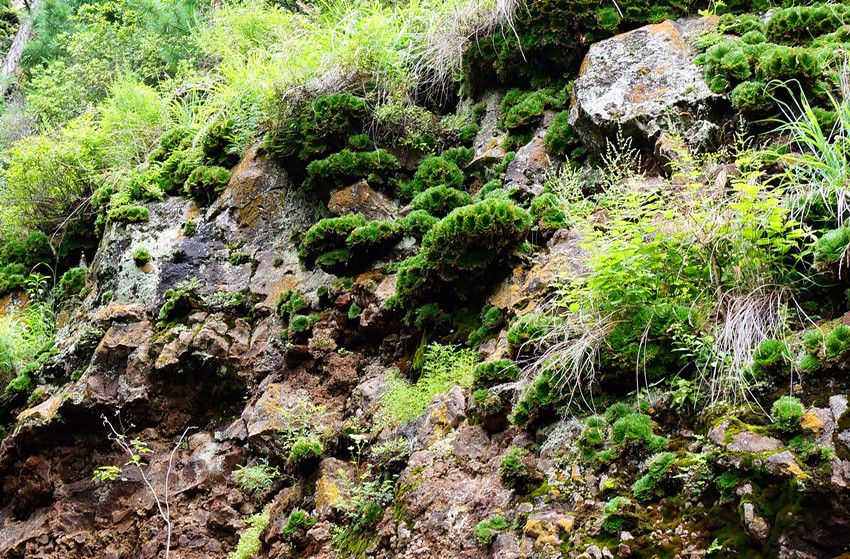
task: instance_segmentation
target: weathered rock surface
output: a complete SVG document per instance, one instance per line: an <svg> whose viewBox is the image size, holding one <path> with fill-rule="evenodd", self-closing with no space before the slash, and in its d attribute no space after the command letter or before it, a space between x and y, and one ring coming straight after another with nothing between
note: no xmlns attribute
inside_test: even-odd
<svg viewBox="0 0 850 559"><path fill-rule="evenodd" d="M574 86L570 120L583 143L600 153L605 153L609 141L613 142L619 129L626 136L636 138L637 143L653 147L663 130L683 135L692 148L707 147L717 136L717 126L702 119L719 105L720 97L710 91L702 76L702 69L693 63L694 54L687 43L688 37L707 23L665 21L635 30L592 45L586 57Z"/></svg>

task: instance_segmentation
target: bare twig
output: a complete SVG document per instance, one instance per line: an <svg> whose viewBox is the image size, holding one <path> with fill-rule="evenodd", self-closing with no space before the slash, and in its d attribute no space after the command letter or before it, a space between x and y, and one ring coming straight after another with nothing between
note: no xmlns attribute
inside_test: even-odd
<svg viewBox="0 0 850 559"><path fill-rule="evenodd" d="M172 527L169 497L169 482L173 467L174 456L189 431L196 428L189 426L184 430L171 452L165 478L164 494L160 497L142 466L146 465L140 459L140 451L134 441L128 442L125 435L119 434L113 425L106 416L102 415L103 422L112 431L108 438L118 444L124 452L128 453L132 458L126 463L135 467L141 476L144 483L153 497L159 513L166 525L167 533L167 541L165 551L165 558L169 559L172 531Z"/></svg>

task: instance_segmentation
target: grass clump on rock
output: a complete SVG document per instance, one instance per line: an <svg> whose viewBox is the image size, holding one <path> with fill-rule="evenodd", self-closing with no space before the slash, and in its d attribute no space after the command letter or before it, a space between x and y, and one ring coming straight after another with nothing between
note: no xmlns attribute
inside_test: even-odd
<svg viewBox="0 0 850 559"><path fill-rule="evenodd" d="M771 409L771 415L777 428L783 431L792 431L799 427L802 419L805 413L804 407L799 399L791 396L783 396L774 403Z"/></svg>

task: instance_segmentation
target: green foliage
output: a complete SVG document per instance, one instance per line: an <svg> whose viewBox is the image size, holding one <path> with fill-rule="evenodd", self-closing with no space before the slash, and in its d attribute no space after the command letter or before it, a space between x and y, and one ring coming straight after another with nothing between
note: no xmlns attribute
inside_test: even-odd
<svg viewBox="0 0 850 559"><path fill-rule="evenodd" d="M603 508L603 514L601 518L601 526L604 531L610 534L618 534L623 530L624 524L624 514L627 508L631 505L631 501L627 498L623 496L616 496L607 502Z"/></svg>
<svg viewBox="0 0 850 559"><path fill-rule="evenodd" d="M140 267L144 266L150 260L151 256L147 248L143 247L138 247L133 253L132 257L136 265Z"/></svg>
<svg viewBox="0 0 850 559"><path fill-rule="evenodd" d="M6 153L0 175L5 183L0 199L0 221L4 233L8 236L10 231L43 229L52 231L61 224L67 214L84 202L96 187L100 175L107 165L105 151L106 139L102 132L95 127L91 118L84 117L69 123L64 127L44 135L26 137L14 143Z"/></svg>
<svg viewBox="0 0 850 559"><path fill-rule="evenodd" d="M400 169L400 165L395 157L383 149L367 152L355 152L345 149L323 159L314 161L307 165L306 169L310 177L303 182L302 187L310 189L322 186L341 187L360 179L366 179L371 183L384 183L391 174Z"/></svg>
<svg viewBox="0 0 850 559"><path fill-rule="evenodd" d="M311 104L298 110L294 118L289 118L271 138L269 146L273 152L282 157L297 157L302 160L310 160L328 153L342 150L349 136L360 127L367 114L365 99L346 94L335 93L319 97Z"/></svg>
<svg viewBox="0 0 850 559"><path fill-rule="evenodd" d="M225 189L231 177L231 173L227 169L217 166L200 166L191 171L186 180L183 187L185 194L193 198L201 203L208 204L219 194Z"/></svg>
<svg viewBox="0 0 850 559"><path fill-rule="evenodd" d="M365 539L365 532L380 521L387 506L392 501L395 476L383 475L373 477L371 469L367 468L366 472L353 481L347 475L340 478L339 482L341 493L344 497L338 500L333 506L345 516L345 527L336 527L332 535L332 546L339 555L344 556L353 554L358 556L365 551L364 547L368 546L369 539Z"/></svg>
<svg viewBox="0 0 850 559"><path fill-rule="evenodd" d="M631 444L647 447L651 450L657 450L664 447L668 442L664 437L653 434L652 422L648 415L637 412L633 412L614 422L611 434L612 442L617 446L621 448Z"/></svg>
<svg viewBox="0 0 850 559"><path fill-rule="evenodd" d="M356 249L360 252L367 252L371 250L380 249L394 244L400 240L402 232L397 224L391 221L382 221L372 220L352 230L346 238L345 243L348 248L352 249Z"/></svg>
<svg viewBox="0 0 850 559"><path fill-rule="evenodd" d="M80 267L76 267L68 270L62 275L55 288L56 297L60 300L64 300L74 296L85 294L87 269Z"/></svg>
<svg viewBox="0 0 850 559"><path fill-rule="evenodd" d="M527 87L529 83L535 87L560 79L565 75L575 75L586 49L584 45L592 43L626 30L634 29L648 23L655 23L685 15L690 7L685 3L672 1L655 4L646 0L633 0L615 5L595 3L583 0L547 0L532 4L516 12L513 23L516 34L496 31L469 48L464 54L466 88L473 91L497 83Z"/></svg>
<svg viewBox="0 0 850 559"><path fill-rule="evenodd" d="M454 209L471 204L472 200L468 193L441 184L437 186L433 186L421 192L415 196L411 202L411 206L416 210L422 210L435 217L441 218L444 217Z"/></svg>
<svg viewBox="0 0 850 559"><path fill-rule="evenodd" d="M807 354L801 358L799 365L800 369L803 373L811 374L819 370L822 366L821 362L815 355Z"/></svg>
<svg viewBox="0 0 850 559"><path fill-rule="evenodd" d="M260 552L261 544L260 535L269 523L270 517L270 506L267 506L262 512L253 515L244 520L249 527L241 534L235 550L228 555L228 559L250 559Z"/></svg>
<svg viewBox="0 0 850 559"><path fill-rule="evenodd" d="M535 420L542 411L550 408L559 402L560 394L552 383L551 372L545 371L533 379L524 389L515 405L510 418L511 422L522 427L527 426Z"/></svg>
<svg viewBox="0 0 850 559"><path fill-rule="evenodd" d="M517 318L512 322L508 330L507 337L508 343L513 351L518 351L539 341L542 336L546 333L553 322L552 316L529 313Z"/></svg>
<svg viewBox="0 0 850 559"><path fill-rule="evenodd" d="M777 428L783 431L792 431L798 428L805 413L805 409L799 399L791 396L784 396L775 401L771 409L771 415Z"/></svg>
<svg viewBox="0 0 850 559"><path fill-rule="evenodd" d="M168 289L163 293L164 302L158 314L159 325L163 325L167 322L179 317L187 315L191 310L202 307L196 293L201 286L200 282L197 278L193 277L176 285L175 288Z"/></svg>
<svg viewBox="0 0 850 559"><path fill-rule="evenodd" d="M604 415L607 421L614 422L631 414L633 410L630 406L622 402L618 402L613 404L607 408Z"/></svg>
<svg viewBox="0 0 850 559"><path fill-rule="evenodd" d="M664 480L668 477L675 463L676 459L675 455L670 452L654 454L647 462L647 472L633 484L632 488L635 498L642 501L648 500L664 494L660 486Z"/></svg>
<svg viewBox="0 0 850 559"><path fill-rule="evenodd" d="M357 303L352 303L349 309L347 314L349 319L353 320L359 317L363 309L356 304Z"/></svg>
<svg viewBox="0 0 850 559"><path fill-rule="evenodd" d="M396 222L400 229L404 234L421 240L423 237L440 219L433 216L425 210L414 210Z"/></svg>
<svg viewBox="0 0 850 559"><path fill-rule="evenodd" d="M535 223L542 229L557 229L566 227L566 216L559 200L553 193L545 193L534 198L531 203L530 210L530 214Z"/></svg>
<svg viewBox="0 0 850 559"><path fill-rule="evenodd" d="M814 259L816 263L831 263L838 262L842 257L850 244L850 227L842 227L830 230L821 235L818 239L814 249Z"/></svg>
<svg viewBox="0 0 850 559"><path fill-rule="evenodd" d="M294 314L303 309L308 307L310 305L303 298L298 290L291 289L281 293L278 297L276 303L276 307L278 312L283 318L286 324Z"/></svg>
<svg viewBox="0 0 850 559"><path fill-rule="evenodd" d="M730 98L734 107L740 111L747 111L756 112L770 109L773 105L773 98L770 94L765 83L758 81L748 81L739 84L731 91Z"/></svg>
<svg viewBox="0 0 850 559"><path fill-rule="evenodd" d="M392 426L399 422L405 423L417 417L423 413L434 395L445 392L457 385L470 386L473 381L473 372L477 359L475 351L434 343L426 348L420 378L413 384L397 376L390 376L381 399L381 407L374 419L376 426Z"/></svg>
<svg viewBox="0 0 850 559"><path fill-rule="evenodd" d="M201 295L201 300L204 306L214 312L232 312L245 302L245 296L238 292L222 291L217 291L208 295Z"/></svg>
<svg viewBox="0 0 850 559"><path fill-rule="evenodd" d="M514 88L506 94L502 101L500 109L501 123L509 132L514 133L528 129L539 124L545 110L551 108L561 108L565 102L566 89L558 92L553 89L546 89L524 92ZM562 132L566 132L562 121L558 126Z"/></svg>
<svg viewBox="0 0 850 559"><path fill-rule="evenodd" d="M480 545L486 545L490 543L497 533L508 528L509 524L506 518L498 514L494 514L485 520L480 522L474 527L473 532L476 539Z"/></svg>
<svg viewBox="0 0 850 559"><path fill-rule="evenodd" d="M585 425L579 438L580 445L593 447L601 444L605 442L607 434L607 429L608 425L605 419L599 416L592 416L585 420Z"/></svg>
<svg viewBox="0 0 850 559"><path fill-rule="evenodd" d="M305 234L299 249L299 253L308 263L313 261L322 254L345 247L348 236L357 228L365 226L366 222L361 214L349 214L338 217L322 219L310 228Z"/></svg>
<svg viewBox="0 0 850 559"><path fill-rule="evenodd" d="M529 455L528 450L513 446L506 451L499 464L499 474L502 485L507 488L516 488L521 491L526 483L531 481L533 474L525 460Z"/></svg>
<svg viewBox="0 0 850 559"><path fill-rule="evenodd" d="M308 529L317 523L317 519L309 515L305 511L298 509L294 509L290 514L282 533L286 536L290 536L296 532Z"/></svg>
<svg viewBox="0 0 850 559"><path fill-rule="evenodd" d="M259 495L272 486L274 479L280 475L279 469L269 465L267 460L263 459L261 463L253 466L245 466L237 465L237 470L232 475L234 480L240 488L255 495Z"/></svg>
<svg viewBox="0 0 850 559"><path fill-rule="evenodd" d="M0 317L0 371L2 384L6 393L27 392L32 389L31 377L48 355L53 342L55 329L55 318L50 301L39 300L39 292L45 292L46 278L41 287L32 292L30 305L21 313L8 313Z"/></svg>
<svg viewBox="0 0 850 559"><path fill-rule="evenodd" d="M521 371L517 365L511 360L507 359L498 360L479 364L473 369L473 387L484 387L505 382L510 382L518 380L521 375Z"/></svg>
<svg viewBox="0 0 850 559"><path fill-rule="evenodd" d="M277 408L281 415L280 441L282 455L289 467L293 468L297 467L307 460L321 457L325 451L328 438L331 433L327 423L328 413L325 406L317 406L300 398L292 409Z"/></svg>
<svg viewBox="0 0 850 559"><path fill-rule="evenodd" d="M546 131L546 135L543 139L543 144L548 152L554 155L569 155L570 151L579 146L579 139L569 122L570 115L570 111L561 111L554 118Z"/></svg>
<svg viewBox="0 0 850 559"><path fill-rule="evenodd" d="M439 156L430 156L423 159L410 182L397 188L397 194L404 198L411 198L433 187L441 186L459 191L463 189L465 175L455 160L445 154Z"/></svg>
<svg viewBox="0 0 850 559"><path fill-rule="evenodd" d="M836 361L846 355L850 347L850 326L838 325L827 335L824 346L824 354L827 361Z"/></svg>
<svg viewBox="0 0 850 559"><path fill-rule="evenodd" d="M720 502L722 503L729 502L736 498L736 490L741 481L740 473L732 470L727 470L714 479L715 484L720 494Z"/></svg>
<svg viewBox="0 0 850 559"><path fill-rule="evenodd" d="M423 238L420 254L402 263L399 268L396 296L401 307L408 307L425 296L427 292L439 289L441 283L453 283L457 297L466 297L466 291L476 288L472 279L481 277L514 249L528 230L531 221L528 213L506 200L487 200L456 209L429 230ZM454 283L463 278L463 285Z"/></svg>
<svg viewBox="0 0 850 559"><path fill-rule="evenodd" d="M766 340L759 345L753 357L753 372L758 377L762 377L768 374L780 371L790 362L790 352L787 346L783 341L777 340Z"/></svg>

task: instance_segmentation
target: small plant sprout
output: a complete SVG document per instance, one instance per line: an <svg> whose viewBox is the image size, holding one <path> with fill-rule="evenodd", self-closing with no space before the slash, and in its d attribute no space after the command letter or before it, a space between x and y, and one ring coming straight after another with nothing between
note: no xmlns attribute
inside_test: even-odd
<svg viewBox="0 0 850 559"><path fill-rule="evenodd" d="M256 495L260 494L267 489L273 484L274 479L280 475L279 469L273 466L269 466L267 459L263 459L260 464L252 466L245 466L237 465L237 470L231 476L241 488Z"/></svg>
<svg viewBox="0 0 850 559"><path fill-rule="evenodd" d="M119 446L129 457L125 465L136 469L155 502L158 513L166 525L166 535L165 558L169 559L172 532L171 509L169 498L169 491L170 477L174 469L174 459L176 451L182 447L182 443L188 432L195 428L190 426L185 429L171 451L165 476L163 494L158 493L146 469L148 465L143 458L147 455L153 455L154 451L144 442L139 439L127 439L126 435L119 433L105 415L101 418L110 431L108 438ZM113 482L121 475L122 469L116 465L98 467L94 472L92 483Z"/></svg>

